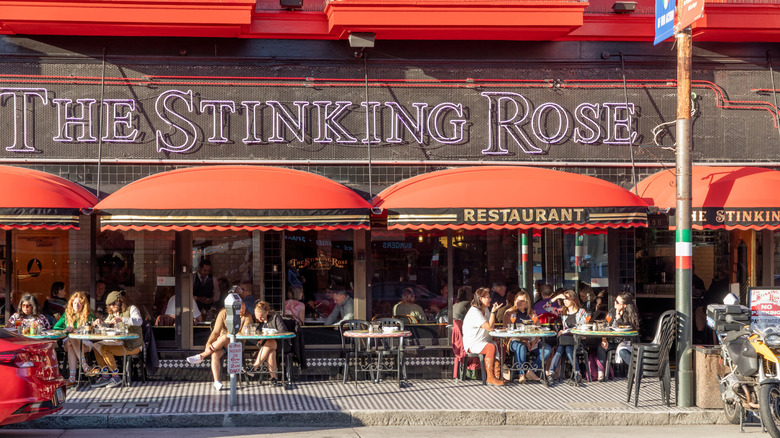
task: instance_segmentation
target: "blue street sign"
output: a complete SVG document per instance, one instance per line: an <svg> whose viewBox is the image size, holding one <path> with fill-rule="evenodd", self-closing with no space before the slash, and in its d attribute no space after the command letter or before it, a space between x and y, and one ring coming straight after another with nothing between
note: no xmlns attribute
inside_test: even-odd
<svg viewBox="0 0 780 438"><path fill-rule="evenodd" d="M675 0L655 0L655 33L654 46L674 35L675 2Z"/></svg>

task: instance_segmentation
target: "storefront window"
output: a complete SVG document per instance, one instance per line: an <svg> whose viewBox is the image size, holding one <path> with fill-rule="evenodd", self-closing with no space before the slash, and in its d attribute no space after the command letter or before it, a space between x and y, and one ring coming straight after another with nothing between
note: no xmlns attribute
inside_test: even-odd
<svg viewBox="0 0 780 438"><path fill-rule="evenodd" d="M299 286L303 288L303 301L305 305L305 319L310 323L323 321L332 311L335 305L329 294L329 290L344 289L353 297L354 286L353 269L354 231L324 231L289 231L284 233L284 255L286 271L285 297L278 297L275 303L271 303L274 308L282 308L284 299L295 299L292 295L292 287Z"/></svg>
<svg viewBox="0 0 780 438"><path fill-rule="evenodd" d="M259 297L260 288L255 284L254 277L253 254L253 237L251 232L245 231L206 231L193 232L192 261L193 283L193 295L201 314L202 322L212 321L224 306L224 301L231 287L240 283L252 283L252 296Z"/></svg>
<svg viewBox="0 0 780 438"><path fill-rule="evenodd" d="M157 317L165 312L169 297L173 296L175 288L174 265L174 233L157 231L103 231L98 235L97 246L98 280L106 283L106 291L124 290L129 302L140 309L145 319L155 321Z"/></svg>
<svg viewBox="0 0 780 438"><path fill-rule="evenodd" d="M420 231L377 231L372 233L371 251L373 272L369 294L371 304L369 315L373 317L393 317L393 309L401 300L401 294L404 289L411 288L414 292L414 303L420 306L427 321L416 321L422 323L434 319L437 313L446 308L446 235L440 232L436 233ZM442 288L445 294L442 298Z"/></svg>
<svg viewBox="0 0 780 438"><path fill-rule="evenodd" d="M69 231L53 230L27 230L13 232L12 246L13 250L13 270L11 278L11 313L16 312L16 306L23 293L30 293L35 295L41 308L46 310L52 320L61 310L60 306L45 306L46 302L50 297L52 283L57 282L64 283L66 294L72 292L77 285L71 284L70 277L69 252ZM3 275L3 287L5 287L5 279ZM2 273L6 273L4 265ZM5 254L3 250L3 265Z"/></svg>
<svg viewBox="0 0 780 438"><path fill-rule="evenodd" d="M410 286L415 292L415 303L421 307L425 315L426 322L437 322L443 319L447 306L447 236L445 232L415 231L382 231L372 233L372 254L373 276L371 283L371 308L369 314L373 316L392 316L394 306L401 301L401 292ZM473 291L480 287L489 287L495 282L507 285L507 289L510 293L518 287L517 263L518 257L516 232L506 230L474 231L457 230L452 235L454 292L463 286Z"/></svg>

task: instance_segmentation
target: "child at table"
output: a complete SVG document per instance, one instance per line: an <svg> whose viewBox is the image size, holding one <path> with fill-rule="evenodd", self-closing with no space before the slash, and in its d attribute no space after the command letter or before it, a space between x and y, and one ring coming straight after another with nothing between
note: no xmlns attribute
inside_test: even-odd
<svg viewBox="0 0 780 438"><path fill-rule="evenodd" d="M640 323L637 308L630 293L622 293L616 297L613 309L608 313L607 318L611 327L626 326L631 327L632 330L638 330ZM631 354L631 344L629 340L622 340L618 343L613 340L612 342L604 336L597 348L598 372L598 380L603 380L606 363L606 356L608 351L617 350L618 357L626 364L630 364Z"/></svg>
<svg viewBox="0 0 780 438"><path fill-rule="evenodd" d="M94 321L94 316L90 311L89 302L85 292L75 292L70 298L67 303L64 313L59 320L53 327L54 330L64 330L70 333L81 327L90 325ZM77 367L80 363L82 370L86 373L89 369L84 353L90 352L91 346L91 342L68 338L63 341L63 346L67 353L69 366L69 373L68 384L71 385L75 384L75 380Z"/></svg>

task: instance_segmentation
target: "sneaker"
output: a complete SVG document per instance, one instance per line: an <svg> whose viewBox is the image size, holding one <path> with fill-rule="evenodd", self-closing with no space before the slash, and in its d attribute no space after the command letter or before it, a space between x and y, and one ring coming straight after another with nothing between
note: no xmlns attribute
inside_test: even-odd
<svg viewBox="0 0 780 438"><path fill-rule="evenodd" d="M223 386L223 384L219 381L214 381L213 384L214 388L218 391L220 391Z"/></svg>
<svg viewBox="0 0 780 438"><path fill-rule="evenodd" d="M112 377L109 382L106 386L106 388L114 388L118 387L122 385L122 380L118 377Z"/></svg>
<svg viewBox="0 0 780 438"><path fill-rule="evenodd" d="M525 384L527 379L525 375L524 374L520 374L518 378L518 383L521 384Z"/></svg>
<svg viewBox="0 0 780 438"><path fill-rule="evenodd" d="M186 359L188 363L193 364L200 364L203 360L199 353L195 355L191 356Z"/></svg>
<svg viewBox="0 0 780 438"><path fill-rule="evenodd" d="M110 384L111 380L112 379L105 377L107 378L101 378L96 382L91 385L92 388L98 388L105 387Z"/></svg>

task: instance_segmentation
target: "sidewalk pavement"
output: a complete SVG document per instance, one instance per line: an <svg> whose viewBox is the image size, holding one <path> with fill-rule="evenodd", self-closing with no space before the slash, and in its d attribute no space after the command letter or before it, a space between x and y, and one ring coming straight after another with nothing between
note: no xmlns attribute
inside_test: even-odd
<svg viewBox="0 0 780 438"><path fill-rule="evenodd" d="M643 379L638 408L626 402L626 380L621 378L615 381L586 383L579 387L560 384L548 388L539 383L509 384L503 387L485 386L475 381L444 380L410 380L406 388L399 388L396 381L386 380L379 383L329 381L296 383L292 390L253 383L237 392L237 406L230 406L229 384L217 392L210 382L134 382L130 388L98 389L82 392L69 390L64 408L58 413L15 427L56 429L198 427L348 427L371 426L550 425L559 426L721 424L726 422L722 410L707 410L696 408L667 407L661 401L660 383L654 379Z"/></svg>

